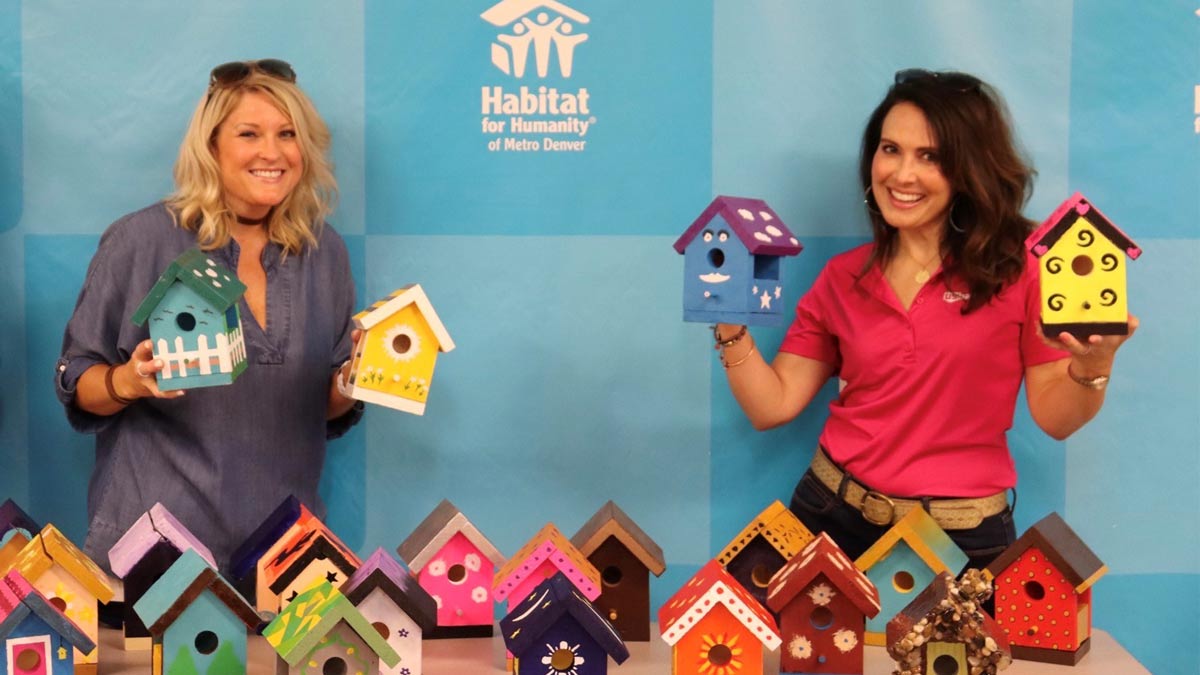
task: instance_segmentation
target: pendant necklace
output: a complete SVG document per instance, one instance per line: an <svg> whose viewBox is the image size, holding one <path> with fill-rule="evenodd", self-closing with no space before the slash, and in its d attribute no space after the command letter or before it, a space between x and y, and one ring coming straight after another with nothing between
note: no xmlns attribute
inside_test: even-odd
<svg viewBox="0 0 1200 675"><path fill-rule="evenodd" d="M924 284L929 281L932 275L928 268L932 264L939 262L941 258L939 250L929 261L923 264L910 252L906 250L905 253L915 262L922 267L915 273L913 279L919 284Z"/></svg>

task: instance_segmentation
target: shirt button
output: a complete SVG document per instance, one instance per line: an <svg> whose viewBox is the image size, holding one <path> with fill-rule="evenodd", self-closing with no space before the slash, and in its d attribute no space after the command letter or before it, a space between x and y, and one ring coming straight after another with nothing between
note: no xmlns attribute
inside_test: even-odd
<svg viewBox="0 0 1200 675"><path fill-rule="evenodd" d="M66 368L66 365L60 365L58 369L59 372L65 372Z"/></svg>

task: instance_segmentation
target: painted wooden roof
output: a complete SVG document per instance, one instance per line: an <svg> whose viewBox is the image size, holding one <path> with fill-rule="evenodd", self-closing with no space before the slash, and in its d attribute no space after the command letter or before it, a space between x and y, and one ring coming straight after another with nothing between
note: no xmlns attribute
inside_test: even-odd
<svg viewBox="0 0 1200 675"><path fill-rule="evenodd" d="M629 657L629 652L623 640L611 623L600 615L590 601L561 573L557 573L541 583L500 621L500 629L509 653L519 656L527 651L530 647L543 642L542 637L549 630L565 615L572 617L618 665L622 663Z"/></svg>
<svg viewBox="0 0 1200 675"><path fill-rule="evenodd" d="M311 518L311 512L293 495L289 495L281 503L235 551L230 559L230 576L235 579L242 579L255 569L258 561L291 527L307 515Z"/></svg>
<svg viewBox="0 0 1200 675"><path fill-rule="evenodd" d="M1132 259L1137 259L1143 252L1131 239L1096 208L1081 193L1077 192L1059 206L1026 240L1026 247L1037 257L1042 257L1071 228L1080 217L1085 217L1094 227Z"/></svg>
<svg viewBox="0 0 1200 675"><path fill-rule="evenodd" d="M798 255L804 247L767 203L758 199L726 196L717 196L674 244L675 250L680 254L684 253L687 246L718 215L730 226L752 255Z"/></svg>
<svg viewBox="0 0 1200 675"><path fill-rule="evenodd" d="M878 590L872 582L856 567L846 554L832 539L828 534L823 532L811 542L772 577L768 588L767 603L770 609L778 613L786 606L815 579L822 574L853 602L855 606L868 618L876 616L881 609Z"/></svg>
<svg viewBox="0 0 1200 675"><path fill-rule="evenodd" d="M156 503L134 523L108 552L110 567L115 575L123 579L152 547L161 541L166 541L182 552L194 548L213 568L218 567L210 551L160 503Z"/></svg>
<svg viewBox="0 0 1200 675"><path fill-rule="evenodd" d="M441 550L455 535L461 533L483 555L497 568L504 565L506 559L487 538L448 500L443 499L439 505L427 516L398 548L397 552L401 559L406 562L413 571L419 573Z"/></svg>
<svg viewBox="0 0 1200 675"><path fill-rule="evenodd" d="M401 658L351 602L328 582L321 582L298 596L263 630L262 634L280 657L290 665L295 666L308 657L326 635L340 622L345 622L379 657L389 667L396 665Z"/></svg>
<svg viewBox="0 0 1200 675"><path fill-rule="evenodd" d="M0 581L0 640L5 639L32 614L36 615L73 646L85 654L91 653L96 646L83 630L56 608L17 571L12 569Z"/></svg>
<svg viewBox="0 0 1200 675"><path fill-rule="evenodd" d="M888 622L886 630L887 652L903 667L916 659L914 654L937 635L936 641L966 644L967 659L984 664L983 673L994 673L1007 667L1011 662L1009 642L1004 631L980 606L991 594L990 586L985 583L979 587L982 577L978 572L969 570L960 584L951 573L943 571L902 610ZM919 633L923 642L905 641L912 632ZM982 653L988 639L993 642L987 654Z"/></svg>
<svg viewBox="0 0 1200 675"><path fill-rule="evenodd" d="M52 524L47 524L22 550L13 563L13 569L17 569L28 580L35 582L56 564L79 583L101 603L108 603L115 593L108 575L89 557L69 540Z"/></svg>
<svg viewBox="0 0 1200 675"><path fill-rule="evenodd" d="M586 557L590 557L592 553L610 537L614 537L628 550L651 572L656 576L660 576L665 569L665 562L661 548L623 511L614 502L610 500L599 509L580 529L571 539L571 543Z"/></svg>
<svg viewBox="0 0 1200 675"><path fill-rule="evenodd" d="M722 566L726 566L739 555L754 538L761 536L787 561L813 540L813 534L777 499L763 511L734 538L717 557Z"/></svg>
<svg viewBox="0 0 1200 675"><path fill-rule="evenodd" d="M318 518L313 517L304 522L303 527L295 529L288 536L282 547L266 565L263 569L264 579L274 593L280 593L314 558L329 558L349 575L361 565L362 561Z"/></svg>
<svg viewBox="0 0 1200 675"><path fill-rule="evenodd" d="M6 499L0 506L0 535L4 535L12 529L22 529L31 538L41 529L40 525L35 521L12 499Z"/></svg>
<svg viewBox="0 0 1200 675"><path fill-rule="evenodd" d="M950 570L956 572L966 565L968 558L963 552L927 512L919 508L914 508L900 520L855 561L855 565L861 570L866 571L888 555L897 543L903 540L934 573Z"/></svg>
<svg viewBox="0 0 1200 675"><path fill-rule="evenodd" d="M223 312L239 300L246 288L233 273L198 249L191 249L186 251L169 264L136 310L132 318L134 325L143 325L174 283L178 281L195 292L215 309Z"/></svg>
<svg viewBox="0 0 1200 675"><path fill-rule="evenodd" d="M552 523L548 523L496 573L493 584L493 597L498 602L505 600L513 589L538 568L543 561L549 561L573 583L591 601L600 595L600 574L595 568Z"/></svg>
<svg viewBox="0 0 1200 675"><path fill-rule="evenodd" d="M150 587L134 606L134 610L153 635L161 636L188 607L205 591L211 592L232 614L249 628L254 629L260 624L260 618L252 606L194 550L189 549Z"/></svg>
<svg viewBox="0 0 1200 675"><path fill-rule="evenodd" d="M379 589L388 596L395 605L409 617L424 631L429 631L437 625L437 609L436 602L408 571L384 549L380 546L339 589L357 607L374 589Z"/></svg>
<svg viewBox="0 0 1200 675"><path fill-rule="evenodd" d="M1075 593L1082 593L1108 572L1108 568L1061 517L1053 511L1031 527L987 567L987 573L996 578L1030 548L1036 548L1061 572L1074 587Z"/></svg>
<svg viewBox="0 0 1200 675"><path fill-rule="evenodd" d="M412 284L396 290L388 296L355 315L353 319L356 327L365 331L409 305L415 304L437 339L440 352L448 352L454 349L455 345L420 285Z"/></svg>
<svg viewBox="0 0 1200 675"><path fill-rule="evenodd" d="M668 645L673 646L717 604L723 604L748 632L770 650L776 649L781 642L776 623L772 615L724 569L717 559L713 559L705 565L658 610L659 629L664 640Z"/></svg>

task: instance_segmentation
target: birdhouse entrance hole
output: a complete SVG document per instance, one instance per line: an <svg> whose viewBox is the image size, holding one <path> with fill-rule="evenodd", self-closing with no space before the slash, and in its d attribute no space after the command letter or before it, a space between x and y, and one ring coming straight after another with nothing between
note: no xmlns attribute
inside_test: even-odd
<svg viewBox="0 0 1200 675"><path fill-rule="evenodd" d="M932 666L934 675L957 675L960 671L960 667L958 661L952 656L945 654L941 654L933 662Z"/></svg>
<svg viewBox="0 0 1200 675"><path fill-rule="evenodd" d="M447 579L453 584L458 585L466 582L467 574L464 564L454 564L449 567L447 571Z"/></svg>
<svg viewBox="0 0 1200 675"><path fill-rule="evenodd" d="M708 661L715 666L723 666L729 663L732 659L732 651L726 644L715 644L708 650Z"/></svg>
<svg viewBox="0 0 1200 675"><path fill-rule="evenodd" d="M1038 581L1029 581L1024 586L1024 590L1029 597L1034 600L1042 600L1045 596L1045 588Z"/></svg>
<svg viewBox="0 0 1200 675"><path fill-rule="evenodd" d="M914 589L915 583L912 574L906 571L899 571L894 574L893 579L893 585L896 590L902 593L909 593Z"/></svg>
<svg viewBox="0 0 1200 675"><path fill-rule="evenodd" d="M817 606L811 614L810 618L812 625L819 630L826 630L833 624L834 618L833 612L827 607L823 606Z"/></svg>
<svg viewBox="0 0 1200 675"><path fill-rule="evenodd" d="M385 623L381 622L373 622L372 626L380 636L386 640L390 635L390 631L388 627Z"/></svg>
<svg viewBox="0 0 1200 675"><path fill-rule="evenodd" d="M18 671L33 671L39 668L41 664L41 655L36 651L32 649L26 649L19 654L15 660L15 664Z"/></svg>
<svg viewBox="0 0 1200 675"><path fill-rule="evenodd" d="M751 579L755 586L762 588L767 588L773 574L765 564L758 564L752 570L751 575Z"/></svg>
<svg viewBox="0 0 1200 675"><path fill-rule="evenodd" d="M602 572L602 580L605 586L614 587L619 585L623 578L623 573L621 569L615 565L606 567Z"/></svg>
<svg viewBox="0 0 1200 675"><path fill-rule="evenodd" d="M345 661L339 657L333 657L324 662L322 669L322 675L346 675L348 669Z"/></svg>
<svg viewBox="0 0 1200 675"><path fill-rule="evenodd" d="M412 343L411 336L404 334L399 334L392 340L392 349L398 354L403 354L407 352L411 349Z"/></svg>
<svg viewBox="0 0 1200 675"><path fill-rule="evenodd" d="M61 612L65 614L67 607L67 603L62 598L56 597L52 597L48 599L49 603Z"/></svg>
<svg viewBox="0 0 1200 675"><path fill-rule="evenodd" d="M725 256L722 250L718 248L713 248L708 253L708 260L710 264L714 269L718 269L722 267L725 260Z"/></svg>
<svg viewBox="0 0 1200 675"><path fill-rule="evenodd" d="M559 648L552 653L549 664L554 671L562 673L571 672L574 668L576 654L569 648Z"/></svg>
<svg viewBox="0 0 1200 675"><path fill-rule="evenodd" d="M176 315L176 323L179 328L184 331L192 331L196 325L196 320L193 314L186 312L181 312Z"/></svg>
<svg viewBox="0 0 1200 675"><path fill-rule="evenodd" d="M1082 254L1075 257L1072 261L1072 271L1079 276L1086 276L1093 270L1094 264L1090 256Z"/></svg>
<svg viewBox="0 0 1200 675"><path fill-rule="evenodd" d="M215 652L219 644L219 640L217 636L214 632L205 630L199 633L195 638L194 644L197 651L201 654L207 655Z"/></svg>

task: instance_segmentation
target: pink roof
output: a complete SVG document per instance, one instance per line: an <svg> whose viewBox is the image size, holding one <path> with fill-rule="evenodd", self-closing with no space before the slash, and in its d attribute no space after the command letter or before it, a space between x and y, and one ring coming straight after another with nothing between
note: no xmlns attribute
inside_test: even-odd
<svg viewBox="0 0 1200 675"><path fill-rule="evenodd" d="M874 585L854 564L845 553L824 531L798 553L770 579L767 601L768 607L777 612L781 611L818 576L822 574L851 600L856 607L868 617L875 617L881 609L878 591Z"/></svg>
<svg viewBox="0 0 1200 675"><path fill-rule="evenodd" d="M1132 240L1080 193L1076 192L1059 206L1037 229L1027 237L1025 244L1035 257L1042 257L1074 223L1078 216L1087 216L1089 221L1115 245L1123 250L1132 259L1137 259L1143 252Z"/></svg>
<svg viewBox="0 0 1200 675"><path fill-rule="evenodd" d="M552 523L548 523L496 573L493 583L493 597L498 602L503 602L518 585L544 562L548 560L572 582L588 600L594 600L600 595L600 574Z"/></svg>
<svg viewBox="0 0 1200 675"><path fill-rule="evenodd" d="M181 551L193 549L214 568L218 566L210 551L160 503L156 503L134 523L108 552L110 565L115 575L123 579L154 545L164 540L169 542Z"/></svg>
<svg viewBox="0 0 1200 675"><path fill-rule="evenodd" d="M759 640L770 650L776 649L781 643L776 622L771 614L752 596L714 559L709 562L659 610L659 628L664 641L672 647L717 604L724 604L732 615L739 620L749 633Z"/></svg>

